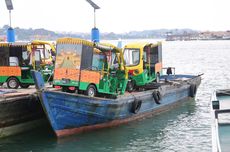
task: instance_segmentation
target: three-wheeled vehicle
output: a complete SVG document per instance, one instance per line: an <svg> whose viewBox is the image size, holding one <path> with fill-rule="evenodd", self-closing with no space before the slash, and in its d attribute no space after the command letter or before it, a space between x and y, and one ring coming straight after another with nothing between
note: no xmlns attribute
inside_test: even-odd
<svg viewBox="0 0 230 152"><path fill-rule="evenodd" d="M48 66L53 65L55 58L56 51L55 44L51 43L52 42L37 40L33 40L30 44L29 42L27 49L31 52L40 51L41 61L41 66L43 66L43 67L48 65L50 65ZM35 65L35 63L32 64Z"/></svg>
<svg viewBox="0 0 230 152"><path fill-rule="evenodd" d="M138 88L143 88L155 81L158 82L159 80L160 75L162 72L162 46L161 42L153 43L137 42L139 43L133 43L125 45L124 49L123 50L124 57L126 70L128 71L129 77L129 81L127 85L127 90L131 92L133 89Z"/></svg>
<svg viewBox="0 0 230 152"><path fill-rule="evenodd" d="M128 80L127 73L125 72L124 65L123 55L120 49L112 45L108 44L98 44L84 40L76 38L61 38L57 40L57 47L56 45L57 52L55 64L54 75L54 79L53 84L55 88L62 88L63 91L70 92L76 92L83 93L87 95L92 97L101 94L105 94L115 96L119 94L124 94Z"/></svg>
<svg viewBox="0 0 230 152"><path fill-rule="evenodd" d="M55 49L52 43L41 41L33 41L31 42L23 42L7 43L3 43L5 42L0 43L0 55L2 58L0 61L0 85L1 85L5 82L7 83L7 87L9 88L16 89L20 86L22 87L20 88L27 88L31 85L35 83L31 75L31 70L33 69L37 70L41 70L46 81L47 80L52 76L52 70L53 64L52 59L53 59L52 55L52 51L54 55Z"/></svg>

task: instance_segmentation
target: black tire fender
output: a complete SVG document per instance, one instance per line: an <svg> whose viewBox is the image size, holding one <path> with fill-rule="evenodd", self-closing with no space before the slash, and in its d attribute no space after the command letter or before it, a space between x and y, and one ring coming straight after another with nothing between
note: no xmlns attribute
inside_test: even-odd
<svg viewBox="0 0 230 152"><path fill-rule="evenodd" d="M142 104L142 100L139 100L135 99L132 103L131 112L135 114L139 112L140 109Z"/></svg>
<svg viewBox="0 0 230 152"><path fill-rule="evenodd" d="M29 88L30 84L26 84L20 83L20 87L23 88Z"/></svg>
<svg viewBox="0 0 230 152"><path fill-rule="evenodd" d="M134 91L134 87L135 87L133 79L132 81L128 81L127 86L127 91L130 93Z"/></svg>
<svg viewBox="0 0 230 152"><path fill-rule="evenodd" d="M161 104L160 102L161 98L161 95L159 91L154 91L152 94L153 98L156 103L157 104Z"/></svg>
<svg viewBox="0 0 230 152"><path fill-rule="evenodd" d="M190 86L190 90L189 91L190 97L195 97L197 91L197 87L196 84L191 84Z"/></svg>

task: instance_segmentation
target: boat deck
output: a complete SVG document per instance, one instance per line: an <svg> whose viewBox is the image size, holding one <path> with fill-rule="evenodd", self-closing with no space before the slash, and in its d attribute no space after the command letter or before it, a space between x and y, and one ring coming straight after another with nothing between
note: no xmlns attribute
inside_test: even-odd
<svg viewBox="0 0 230 152"><path fill-rule="evenodd" d="M16 98L28 96L34 94L36 91L35 87L31 87L27 89L0 89L0 102L5 101L7 99L14 99Z"/></svg>
<svg viewBox="0 0 230 152"><path fill-rule="evenodd" d="M24 97L28 96L35 95L36 91L36 89L34 85L29 87L30 88L23 89L25 88L11 89L7 89L6 86L2 85L4 86L0 86L0 102L3 101L5 101L7 99L12 99L20 97ZM197 76L183 75L162 75L160 79L159 85L166 87L167 86L171 86L180 85L181 83L189 81L195 77ZM124 95L117 96L119 97L117 98L122 97L126 97L131 95L132 96L139 95L143 92L141 91L134 91L131 93L127 92L126 91ZM47 84L46 83L46 88L49 90L60 90L55 88L54 87L53 89L51 85ZM152 90L154 90L153 88Z"/></svg>
<svg viewBox="0 0 230 152"><path fill-rule="evenodd" d="M10 89L2 87L0 87L0 102L5 101L7 99L12 99L20 97L24 97L28 96L33 95L36 93L36 89L35 86L30 86L30 87L25 89L23 88L14 89ZM52 87L49 85L46 86L51 89Z"/></svg>
<svg viewBox="0 0 230 152"><path fill-rule="evenodd" d="M190 82L193 77L194 79L194 76L184 75L172 75L166 76L168 75L163 75L163 77L162 75L158 84L160 86L166 90L175 86L180 85L183 83L187 83L189 80ZM131 93L127 91L123 94L125 95L119 95L118 98L120 98L130 96L134 96L138 95L143 94L143 92L140 87L140 90L137 91L137 90L132 91ZM151 92L155 90L159 90L156 88L152 89L148 89L144 91L145 95L148 91Z"/></svg>
<svg viewBox="0 0 230 152"><path fill-rule="evenodd" d="M219 131L219 137L220 141L221 149L222 152L229 152L230 135L230 124L219 124L219 129L218 127Z"/></svg>
<svg viewBox="0 0 230 152"><path fill-rule="evenodd" d="M230 95L228 96L222 96L218 97L218 99L220 102L219 101L220 106L220 110L225 110L230 109ZM224 113L218 114L218 120L219 124L229 124L230 127L230 112L227 113Z"/></svg>

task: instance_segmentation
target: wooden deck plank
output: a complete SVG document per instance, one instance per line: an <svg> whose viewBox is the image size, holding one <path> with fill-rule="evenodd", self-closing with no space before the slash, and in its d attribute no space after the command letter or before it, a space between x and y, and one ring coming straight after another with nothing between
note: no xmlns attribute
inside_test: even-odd
<svg viewBox="0 0 230 152"><path fill-rule="evenodd" d="M25 88L11 89L0 87L0 91L2 92L6 91L4 92L8 92L9 93L1 94L0 95L0 102L3 101L5 101L5 99L12 98L27 96L31 95L36 93L36 89L35 86L30 86L29 88L23 89ZM48 85L45 87L52 88L52 86L50 85ZM54 87L53 89L55 89Z"/></svg>

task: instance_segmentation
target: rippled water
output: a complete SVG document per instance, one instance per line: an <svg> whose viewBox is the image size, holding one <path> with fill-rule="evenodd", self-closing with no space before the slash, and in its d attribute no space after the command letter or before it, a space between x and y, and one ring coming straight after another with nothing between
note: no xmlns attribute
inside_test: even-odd
<svg viewBox="0 0 230 152"><path fill-rule="evenodd" d="M176 42L163 42L163 63L165 67L169 66L176 67L176 73L187 74L195 74L204 73L202 81L197 93L195 100L188 101L177 107L166 112L160 114L156 116L117 127L94 131L57 140L48 126L22 134L2 139L0 139L0 152L9 151L42 151L46 152L81 151L106 151L121 152L125 151L130 152L143 151L148 152L152 151L167 152L175 151L180 152L191 152L198 151L207 152L211 151L211 141L210 108L209 102L211 93L214 89L223 88L230 88L230 41L180 41Z"/></svg>

